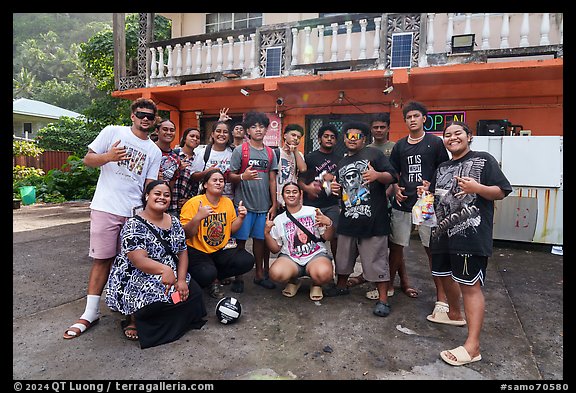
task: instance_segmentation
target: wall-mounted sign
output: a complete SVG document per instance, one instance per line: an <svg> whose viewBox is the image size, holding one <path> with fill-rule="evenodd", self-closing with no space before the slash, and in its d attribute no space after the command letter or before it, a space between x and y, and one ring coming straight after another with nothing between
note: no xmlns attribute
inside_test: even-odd
<svg viewBox="0 0 576 393"><path fill-rule="evenodd" d="M458 121L465 122L466 117L464 111L451 111L449 112L429 112L425 119L424 128L425 131L430 133L442 135L446 125L452 121Z"/></svg>
<svg viewBox="0 0 576 393"><path fill-rule="evenodd" d="M270 123L267 132L264 138L264 144L271 147L276 147L280 145L281 141L281 136L282 124L281 119L279 115L275 113L267 113L268 119L269 117Z"/></svg>

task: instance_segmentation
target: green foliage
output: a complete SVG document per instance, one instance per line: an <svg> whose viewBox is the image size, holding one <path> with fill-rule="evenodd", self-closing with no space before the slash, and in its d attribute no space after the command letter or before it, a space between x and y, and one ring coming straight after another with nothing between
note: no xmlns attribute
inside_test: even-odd
<svg viewBox="0 0 576 393"><path fill-rule="evenodd" d="M100 173L100 169L86 166L80 157L76 156L70 156L62 168L62 170L54 169L49 171L43 179L43 183L39 188L39 193L46 202L45 198L63 198L66 200L91 200L95 191L98 178ZM68 171L63 170L68 167Z"/></svg>
<svg viewBox="0 0 576 393"><path fill-rule="evenodd" d="M13 199L20 199L19 188L25 186L35 186L37 187L43 183L43 176L45 175L43 170L36 168L17 165L13 168Z"/></svg>
<svg viewBox="0 0 576 393"><path fill-rule="evenodd" d="M36 143L29 141L13 140L13 156L20 156L39 157L43 152L45 150L36 145Z"/></svg>
<svg viewBox="0 0 576 393"><path fill-rule="evenodd" d="M90 119L95 119L89 126L91 130L98 131L108 125L131 125L130 113L131 114L130 108L131 102L125 99L116 98L109 95L107 95L94 99L91 104L83 113Z"/></svg>
<svg viewBox="0 0 576 393"><path fill-rule="evenodd" d="M99 130L92 129L86 121L82 119L78 119L67 117L61 117L60 119L39 130L36 139L38 146L46 150L68 151L72 151L74 155L84 156L87 151L87 146L98 134Z"/></svg>
<svg viewBox="0 0 576 393"><path fill-rule="evenodd" d="M18 166L14 167L13 174L13 199L20 199L19 190L21 186L34 186L36 189L36 197L37 201L61 203L60 202L75 200L91 200L95 191L100 169L85 166L81 158L77 156L70 156L61 169L52 169L46 175L42 170L34 168Z"/></svg>
<svg viewBox="0 0 576 393"><path fill-rule="evenodd" d="M56 79L51 80L47 81L38 87L32 97L32 99L48 103L80 113L82 113L90 103L91 97L89 89L79 89L77 84L64 80L63 82Z"/></svg>

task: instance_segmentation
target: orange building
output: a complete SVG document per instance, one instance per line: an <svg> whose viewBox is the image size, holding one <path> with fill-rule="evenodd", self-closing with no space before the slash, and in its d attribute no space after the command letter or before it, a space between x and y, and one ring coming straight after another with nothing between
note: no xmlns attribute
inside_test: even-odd
<svg viewBox="0 0 576 393"><path fill-rule="evenodd" d="M305 153L318 148L317 131L323 124L332 123L339 127L348 120L368 121L373 113L389 112L391 117L390 140L395 141L408 134L402 115L402 105L411 100L422 101L430 112L425 128L429 132L441 132L446 122L453 118L466 121L479 135L486 135L489 128L497 135L563 136L563 14L549 13L408 13L404 14L372 13L323 14L319 13L173 13L161 14L172 21L172 39L159 42L149 41L152 14L142 14L137 66L128 77L125 64L118 60L115 66L117 89L112 95L131 100L140 97L152 98L161 110L169 111L179 133L187 127L198 126L205 132L218 117L221 108L226 107L234 120L241 120L243 113L253 109L267 113L273 122L268 132L271 145L280 144L281 130L286 123L297 123L304 126L306 134L301 150ZM540 208L532 206L532 219L540 221L521 240L561 244L562 240L562 184L555 181L537 197ZM123 14L115 14L116 59L124 59ZM521 205L529 195L536 195L532 184L513 184Z"/></svg>

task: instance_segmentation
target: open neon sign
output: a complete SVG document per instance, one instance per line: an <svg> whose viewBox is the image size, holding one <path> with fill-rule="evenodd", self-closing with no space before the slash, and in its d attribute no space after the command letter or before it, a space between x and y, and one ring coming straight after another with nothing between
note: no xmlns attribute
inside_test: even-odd
<svg viewBox="0 0 576 393"><path fill-rule="evenodd" d="M424 125L424 130L427 132L441 135L447 124L453 121L458 121L465 122L466 115L464 111L454 111L452 112L429 112L426 117Z"/></svg>

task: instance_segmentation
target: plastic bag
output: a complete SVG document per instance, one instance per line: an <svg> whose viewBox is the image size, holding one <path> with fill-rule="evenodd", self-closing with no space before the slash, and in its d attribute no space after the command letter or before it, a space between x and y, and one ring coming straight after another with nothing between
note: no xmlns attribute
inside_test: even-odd
<svg viewBox="0 0 576 393"><path fill-rule="evenodd" d="M413 224L427 226L432 227L437 225L437 221L435 212L434 207L434 195L429 192L424 192L414 205L412 211L412 220Z"/></svg>

